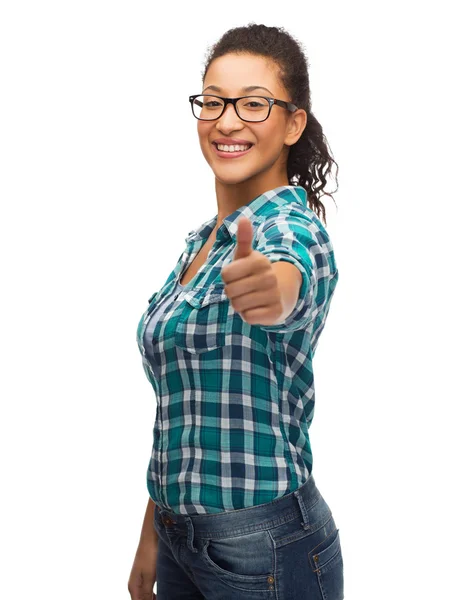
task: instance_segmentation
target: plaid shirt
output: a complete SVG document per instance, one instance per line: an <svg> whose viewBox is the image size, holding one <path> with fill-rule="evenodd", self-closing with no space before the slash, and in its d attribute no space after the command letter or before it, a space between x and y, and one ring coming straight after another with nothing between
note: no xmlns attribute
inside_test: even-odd
<svg viewBox="0 0 458 600"><path fill-rule="evenodd" d="M137 341L146 375L156 393L157 407L152 450L147 470L147 488L154 503L180 514L218 513L268 503L295 490L306 481L312 470L312 456L308 429L313 419L315 394L312 361L338 279L338 272L330 238L318 217L306 204L307 193L303 187L290 185L276 188L260 195L225 218L205 263L191 282L175 296L154 325L149 345L151 353L145 351L144 335L155 307L170 294L216 225L217 215L186 236L186 248L162 287L151 296L137 328ZM268 326L247 324L233 308L224 290L221 268L232 261L236 245L237 223L242 214L250 219L253 226L253 248L267 256L271 262L285 260L297 266L303 275L297 305L282 323Z"/></svg>

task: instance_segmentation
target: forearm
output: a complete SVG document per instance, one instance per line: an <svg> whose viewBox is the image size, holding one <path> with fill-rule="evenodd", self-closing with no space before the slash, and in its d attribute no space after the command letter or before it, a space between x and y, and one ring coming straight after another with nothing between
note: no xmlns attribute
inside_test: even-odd
<svg viewBox="0 0 458 600"><path fill-rule="evenodd" d="M140 537L140 544L146 544L157 543L158 539L158 535L155 529L154 524L154 515L155 505L149 496L146 509L141 532Z"/></svg>
<svg viewBox="0 0 458 600"><path fill-rule="evenodd" d="M284 309L283 313L280 319L278 319L278 323L281 323L289 316L296 305L298 300L300 288L302 281L302 275L298 268L290 262L284 261L277 261L272 263L272 267L277 277L278 285L281 295L281 302Z"/></svg>

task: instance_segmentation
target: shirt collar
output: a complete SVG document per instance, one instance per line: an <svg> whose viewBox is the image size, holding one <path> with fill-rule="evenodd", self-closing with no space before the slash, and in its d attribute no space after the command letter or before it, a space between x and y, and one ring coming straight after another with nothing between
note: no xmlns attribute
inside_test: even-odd
<svg viewBox="0 0 458 600"><path fill-rule="evenodd" d="M239 208L224 219L222 224L218 231L217 236L230 237L236 240L237 231L238 227L237 222L241 216L247 216L252 222L256 222L260 217L265 217L267 212L267 204L272 208L280 207L290 202L296 202L306 207L307 194L306 189L300 186L287 185L289 186L281 186L265 192L255 198L247 204ZM208 238L211 232L215 227L217 219L217 214L213 218L205 222L198 228L190 232L185 239L187 244L193 243L202 239Z"/></svg>

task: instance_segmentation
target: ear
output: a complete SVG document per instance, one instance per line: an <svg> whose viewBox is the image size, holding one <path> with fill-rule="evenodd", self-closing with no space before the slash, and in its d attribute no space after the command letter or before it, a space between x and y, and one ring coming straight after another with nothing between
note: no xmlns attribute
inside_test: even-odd
<svg viewBox="0 0 458 600"><path fill-rule="evenodd" d="M303 109L297 109L294 113L290 113L289 120L287 128L287 134L285 138L284 144L290 146L294 145L298 141L302 134L306 126L307 120L307 112Z"/></svg>

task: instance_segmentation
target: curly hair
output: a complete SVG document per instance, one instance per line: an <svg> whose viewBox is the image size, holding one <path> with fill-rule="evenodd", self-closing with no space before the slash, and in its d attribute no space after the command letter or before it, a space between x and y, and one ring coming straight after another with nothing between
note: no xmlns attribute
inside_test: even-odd
<svg viewBox="0 0 458 600"><path fill-rule="evenodd" d="M297 107L305 110L307 114L307 123L302 135L295 144L290 147L287 165L287 174L290 185L297 185L305 188L309 205L326 225L326 210L319 197L324 194L334 199L331 194L323 191L327 177L334 163L337 167L335 179L337 184L338 165L332 157L329 146L321 125L311 110L311 96L309 83L308 60L300 42L281 27L271 27L250 22L247 26L241 26L230 29L212 46L207 50L206 60L202 77L203 82L212 61L228 53L241 54L245 53L267 57L276 63L279 69L281 83L290 95L292 101Z"/></svg>

